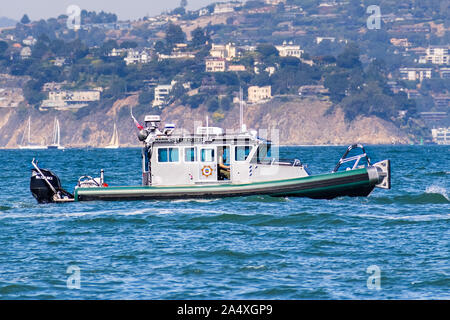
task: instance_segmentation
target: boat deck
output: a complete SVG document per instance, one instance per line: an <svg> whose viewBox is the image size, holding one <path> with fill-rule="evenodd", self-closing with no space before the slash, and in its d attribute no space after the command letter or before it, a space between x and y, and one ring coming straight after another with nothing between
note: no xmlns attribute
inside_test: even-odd
<svg viewBox="0 0 450 320"><path fill-rule="evenodd" d="M142 200L208 198L214 198L259 195L280 196L293 196L330 199L341 195L358 196L367 196L373 189L378 181L370 178L368 171L371 168L363 168L354 170L306 177L282 180L247 183L242 184L222 183L194 185L164 186L131 186L96 188L79 188L75 190L75 201L112 200L118 201L123 200Z"/></svg>

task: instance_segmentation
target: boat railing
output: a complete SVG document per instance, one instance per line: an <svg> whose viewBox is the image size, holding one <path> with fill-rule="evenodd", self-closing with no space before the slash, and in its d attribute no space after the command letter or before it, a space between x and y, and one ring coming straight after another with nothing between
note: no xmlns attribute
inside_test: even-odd
<svg viewBox="0 0 450 320"><path fill-rule="evenodd" d="M363 145L359 144L355 144L349 146L344 154L341 158L332 172L334 172L333 173L338 171L342 164L349 162L353 162L353 166L352 166L351 170L357 169L361 159L365 158L369 167L371 164L370 159L367 154ZM353 149L361 149L361 153L357 155L351 157L347 157L348 155Z"/></svg>
<svg viewBox="0 0 450 320"><path fill-rule="evenodd" d="M260 160L256 163L260 164L273 165L288 166L299 167L303 165L299 159L287 159L279 158L281 159L271 158L273 159L268 159Z"/></svg>

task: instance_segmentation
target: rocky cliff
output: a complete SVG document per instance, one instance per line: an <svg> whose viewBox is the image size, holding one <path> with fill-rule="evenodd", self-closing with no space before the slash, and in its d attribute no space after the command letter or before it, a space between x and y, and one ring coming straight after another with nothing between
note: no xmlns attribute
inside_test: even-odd
<svg viewBox="0 0 450 320"><path fill-rule="evenodd" d="M293 97L289 99L276 99L264 104L258 104L245 106L244 119L248 128L255 129L279 129L279 143L285 145L349 144L358 142L369 144L400 144L407 143L412 139L407 134L396 127L392 123L376 117L360 117L351 122L345 121L343 112L338 108L332 112L328 112L331 106L329 102L319 100L315 98L305 98ZM139 146L136 136L137 131L129 115L129 109L138 104L138 97L133 95L117 101L111 107L94 108L82 116L83 112L58 111L40 112L30 108L0 108L0 148L16 148L20 144L27 127L27 118L31 117L32 143L47 145L51 143L54 117L58 117L61 125L61 143L68 147L105 147L110 141L115 121L118 127L121 146ZM175 123L178 128L183 128L192 131L194 127L194 122L205 121L207 114L210 126L219 126L225 129L237 129L239 125L239 106L235 105L232 109L226 112L208 113L205 107L194 109L182 106L170 106L160 111L163 122ZM150 107L146 108L138 107L135 112L141 122L143 114L151 114L156 111Z"/></svg>

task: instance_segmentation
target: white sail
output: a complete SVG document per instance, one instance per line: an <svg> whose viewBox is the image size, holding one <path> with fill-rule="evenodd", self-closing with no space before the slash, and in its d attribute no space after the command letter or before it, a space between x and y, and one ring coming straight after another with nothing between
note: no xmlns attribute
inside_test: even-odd
<svg viewBox="0 0 450 320"><path fill-rule="evenodd" d="M52 144L47 147L49 149L65 149L62 145L61 147L60 138L60 129L59 120L55 117L54 121L53 136Z"/></svg>
<svg viewBox="0 0 450 320"><path fill-rule="evenodd" d="M20 149L45 149L45 146L31 144L31 115L28 119L28 123L26 128L25 128L21 143L19 146Z"/></svg>
<svg viewBox="0 0 450 320"><path fill-rule="evenodd" d="M20 145L21 146L25 146L27 144L29 144L30 136L30 132L29 134L30 129L31 117L29 117L28 120L27 125L23 133L22 139ZM28 133L28 140L26 144L25 144L25 140L27 136L27 131Z"/></svg>
<svg viewBox="0 0 450 320"><path fill-rule="evenodd" d="M113 134L109 145L105 147L108 149L115 149L119 148L119 137L117 127L115 122L114 125Z"/></svg>

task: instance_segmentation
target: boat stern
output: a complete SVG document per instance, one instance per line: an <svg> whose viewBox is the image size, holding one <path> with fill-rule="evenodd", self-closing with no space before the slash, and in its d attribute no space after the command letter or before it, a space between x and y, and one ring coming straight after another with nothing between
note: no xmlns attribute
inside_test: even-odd
<svg viewBox="0 0 450 320"><path fill-rule="evenodd" d="M372 165L376 170L377 180L377 184L376 182L375 187L383 189L391 189L391 171L390 160L383 160Z"/></svg>

